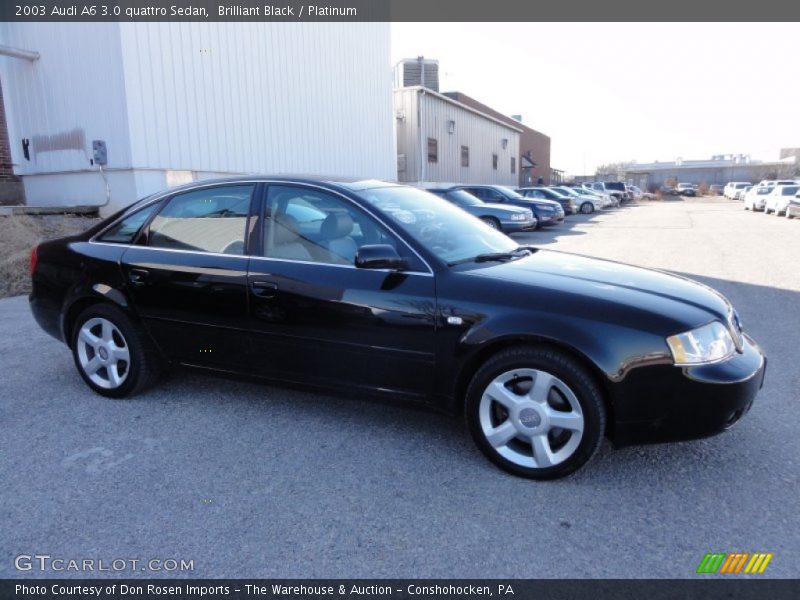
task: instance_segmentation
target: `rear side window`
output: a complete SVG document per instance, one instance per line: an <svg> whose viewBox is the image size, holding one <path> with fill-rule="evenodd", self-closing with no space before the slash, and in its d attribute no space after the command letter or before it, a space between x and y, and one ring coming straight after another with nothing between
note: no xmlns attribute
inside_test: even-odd
<svg viewBox="0 0 800 600"><path fill-rule="evenodd" d="M800 187L796 186L782 186L782 195L788 196L789 195L794 195L799 191Z"/></svg>
<svg viewBox="0 0 800 600"><path fill-rule="evenodd" d="M174 196L159 214L150 223L147 241L148 246L171 249L228 254L244 254L246 224L254 185L237 185L201 189Z"/></svg>
<svg viewBox="0 0 800 600"><path fill-rule="evenodd" d="M142 227L156 209L158 202L157 202L124 218L101 235L97 240L110 243L131 244Z"/></svg>

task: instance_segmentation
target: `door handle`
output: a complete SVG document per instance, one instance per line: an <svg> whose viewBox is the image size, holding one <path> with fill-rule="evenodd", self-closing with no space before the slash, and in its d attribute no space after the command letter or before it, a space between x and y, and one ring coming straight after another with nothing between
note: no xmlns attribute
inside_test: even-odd
<svg viewBox="0 0 800 600"><path fill-rule="evenodd" d="M265 281L251 281L250 287L253 294L261 298L273 298L278 290L278 287L276 283Z"/></svg>
<svg viewBox="0 0 800 600"><path fill-rule="evenodd" d="M149 277L150 272L148 270L140 268L131 268L128 274L129 281L134 285L144 285Z"/></svg>

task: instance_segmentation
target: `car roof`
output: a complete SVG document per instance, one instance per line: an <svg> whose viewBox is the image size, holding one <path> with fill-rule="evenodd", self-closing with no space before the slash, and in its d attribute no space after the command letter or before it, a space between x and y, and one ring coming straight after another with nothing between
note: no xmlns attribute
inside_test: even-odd
<svg viewBox="0 0 800 600"><path fill-rule="evenodd" d="M342 188L352 191L356 191L384 187L397 187L403 185L396 182L364 178L333 176L298 175L282 174L277 175L255 174L253 175L244 175L210 179L201 179L169 189L170 193L174 191L190 190L199 186L232 184L244 182L262 182L311 184Z"/></svg>

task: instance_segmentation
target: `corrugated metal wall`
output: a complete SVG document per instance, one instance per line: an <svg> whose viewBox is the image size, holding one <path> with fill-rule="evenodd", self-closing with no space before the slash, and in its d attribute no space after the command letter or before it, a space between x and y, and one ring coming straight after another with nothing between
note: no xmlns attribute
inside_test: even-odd
<svg viewBox="0 0 800 600"><path fill-rule="evenodd" d="M252 172L321 174L395 179L396 171L391 89L390 32L388 23L6 23L0 24L0 43L40 52L41 58L35 62L1 57L0 67L16 174L26 175L96 170L89 164L92 138L107 141L109 170L162 171L160 176L129 179L136 195L153 191L137 188L163 184L165 170L187 170L207 174ZM31 139L30 160L23 158L21 139ZM50 178L40 184L55 190L58 184Z"/></svg>
<svg viewBox="0 0 800 600"><path fill-rule="evenodd" d="M271 172L318 173L385 178L395 178L392 115L389 23L241 23L121 24L121 37L134 164L141 167L162 167L217 172Z"/></svg>
<svg viewBox="0 0 800 600"><path fill-rule="evenodd" d="M30 61L5 57L0 58L0 67L12 155L16 175L90 170L91 139L105 139L109 149L109 167L130 167L128 132L118 26L114 24L86 23L7 23L0 23L0 42L14 47L40 52L40 60ZM30 139L29 160L23 156L22 139Z"/></svg>
<svg viewBox="0 0 800 600"><path fill-rule="evenodd" d="M414 182L422 181L431 182L488 183L516 185L520 164L515 165L516 174L511 172L511 158L519 156L519 132L429 92L421 93L419 88L399 88L394 91L395 110L397 133L398 177L399 181ZM438 160L434 163L428 161L427 138L437 139ZM461 167L461 146L469 147L469 167ZM498 155L497 169L493 168L493 153ZM450 132L450 121L454 121L453 132ZM420 114L422 127L418 124ZM504 138L507 142L503 149Z"/></svg>

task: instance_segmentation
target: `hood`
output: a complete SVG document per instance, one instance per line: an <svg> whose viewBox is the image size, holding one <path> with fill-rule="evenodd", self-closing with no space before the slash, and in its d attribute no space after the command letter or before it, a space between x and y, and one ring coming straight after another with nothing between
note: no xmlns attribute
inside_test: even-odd
<svg viewBox="0 0 800 600"><path fill-rule="evenodd" d="M548 291L542 295L552 303L554 293L559 296L558 311L571 311L577 316L586 314L612 322L623 324L635 315L647 317L648 322L668 335L703 325L714 320L728 324L731 304L719 293L705 285L686 278L655 270L627 265L622 263L548 250L537 250L531 256L505 263L484 263L468 272L473 276L511 283L531 289L532 294L523 294L529 304L537 301L536 287ZM547 312L549 306L535 307Z"/></svg>
<svg viewBox="0 0 800 600"><path fill-rule="evenodd" d="M496 203L491 203L485 202L482 206L488 207L500 213L510 214L519 213L527 213L531 210L520 206L514 206Z"/></svg>
<svg viewBox="0 0 800 600"><path fill-rule="evenodd" d="M558 210L561 206L559 202L552 200L543 199L539 198L526 198L530 203L540 207L549 208L553 210Z"/></svg>

